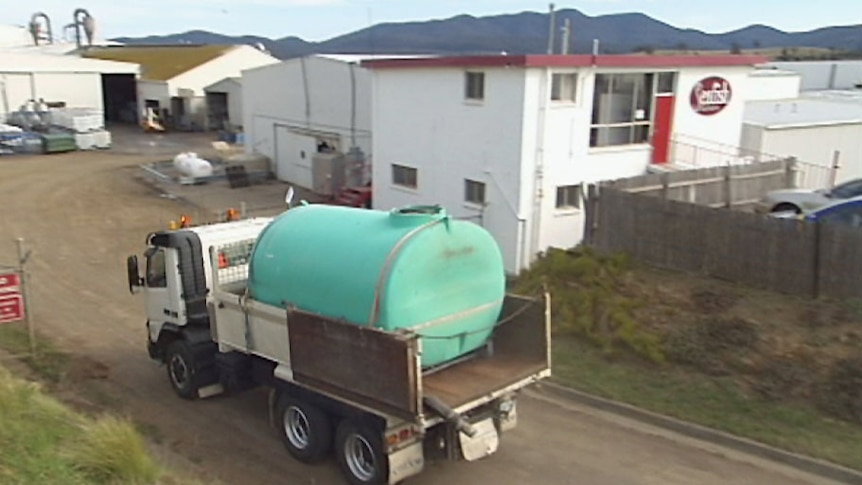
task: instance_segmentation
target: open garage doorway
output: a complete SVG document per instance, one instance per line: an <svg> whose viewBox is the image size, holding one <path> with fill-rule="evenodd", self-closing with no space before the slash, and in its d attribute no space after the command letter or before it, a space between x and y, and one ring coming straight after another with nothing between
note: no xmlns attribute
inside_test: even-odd
<svg viewBox="0 0 862 485"><path fill-rule="evenodd" d="M102 74L101 78L102 82L102 92L105 118L106 122L134 124L138 122L138 115L137 84L135 75L131 74Z"/></svg>

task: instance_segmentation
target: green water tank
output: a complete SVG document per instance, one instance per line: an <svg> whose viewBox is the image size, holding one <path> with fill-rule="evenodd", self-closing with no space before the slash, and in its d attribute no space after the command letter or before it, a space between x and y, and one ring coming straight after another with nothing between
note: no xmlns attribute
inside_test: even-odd
<svg viewBox="0 0 862 485"><path fill-rule="evenodd" d="M484 228L472 223L453 219L437 206L408 207L387 212L326 205L305 205L286 211L267 226L258 238L250 261L249 292L255 300L281 307L290 306L360 325L370 325L384 330L411 329L422 337L422 367L426 368L442 364L479 348L487 341L500 314L505 293L505 277L501 252L492 236Z"/></svg>

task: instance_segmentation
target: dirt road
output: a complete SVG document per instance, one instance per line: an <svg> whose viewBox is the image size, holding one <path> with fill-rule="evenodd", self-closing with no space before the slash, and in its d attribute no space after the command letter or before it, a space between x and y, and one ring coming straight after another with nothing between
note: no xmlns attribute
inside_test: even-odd
<svg viewBox="0 0 862 485"><path fill-rule="evenodd" d="M311 467L292 461L266 423L264 392L252 392L228 399L188 402L175 398L168 385L163 370L146 358L143 301L127 293L124 256L141 251L146 233L163 226L181 210L174 202L162 198L133 179L134 167L142 158L105 152L22 158L0 157L0 263L12 263L15 250L12 237L25 237L34 251L31 264L34 316L41 330L74 356L73 372L64 385L98 407L125 414L140 423L162 450L175 454L205 481L250 484L340 484L336 468L332 463ZM722 484L780 484L827 483L782 467L566 403L558 402L534 394L520 401L520 427L505 438L500 453L481 463L436 465L410 484L488 483L509 484Z"/></svg>

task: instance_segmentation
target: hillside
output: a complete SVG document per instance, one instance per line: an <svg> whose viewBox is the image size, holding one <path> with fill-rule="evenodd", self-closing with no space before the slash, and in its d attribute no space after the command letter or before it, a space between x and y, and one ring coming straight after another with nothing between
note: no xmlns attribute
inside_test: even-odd
<svg viewBox="0 0 862 485"><path fill-rule="evenodd" d="M461 15L445 19L420 22L382 23L320 42L308 42L293 36L275 39L249 35L233 37L199 30L169 35L138 38L123 37L112 40L133 44L193 43L198 44L223 43L261 44L278 57L285 58L312 53L495 53L503 51L511 53L542 53L546 51L549 20L547 13L523 12L519 13L482 17ZM784 32L768 26L756 25L725 33L715 34L673 26L640 13L588 16L573 8L557 11L556 17L560 25L568 18L572 23L574 52L589 52L594 39L600 39L603 53L623 53L646 47L653 49L722 50L736 46L743 48L813 47L845 51L862 51L862 25L828 27L806 32Z"/></svg>

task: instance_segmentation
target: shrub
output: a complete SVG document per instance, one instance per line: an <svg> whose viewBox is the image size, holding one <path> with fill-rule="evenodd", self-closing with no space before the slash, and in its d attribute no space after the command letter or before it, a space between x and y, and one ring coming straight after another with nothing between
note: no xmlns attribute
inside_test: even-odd
<svg viewBox="0 0 862 485"><path fill-rule="evenodd" d="M108 483L114 482L130 484L146 484L155 482L159 474L159 470L147 450L141 437L132 424L127 421L112 417L105 417L83 427L83 436L78 446L72 453L72 457L77 467L87 475L98 481Z"/></svg>
<svg viewBox="0 0 862 485"><path fill-rule="evenodd" d="M541 256L531 269L523 274L515 284L516 291L527 294L535 294L547 289L551 294L553 323L555 331L584 337L608 353L624 348L639 356L658 363L664 361L660 339L644 328L634 314L641 303L626 292L630 277L630 260L624 255L602 256L587 248L579 248L571 251L551 250Z"/></svg>

